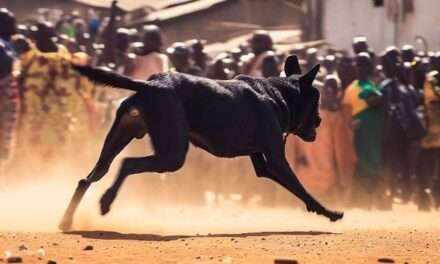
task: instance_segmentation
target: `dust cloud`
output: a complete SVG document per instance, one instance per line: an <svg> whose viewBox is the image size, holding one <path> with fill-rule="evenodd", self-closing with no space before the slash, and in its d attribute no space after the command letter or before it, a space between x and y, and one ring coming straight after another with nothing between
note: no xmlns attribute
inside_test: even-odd
<svg viewBox="0 0 440 264"><path fill-rule="evenodd" d="M110 186L121 160L116 160L107 176L101 181L92 185L81 203L74 220L74 230L103 230L133 233L187 235L217 233L234 233L274 231L309 231L342 232L355 229L394 229L429 228L440 229L440 212L418 212L415 205L396 205L393 211L384 211L344 210L345 216L343 220L333 224L321 216L305 212L302 205L282 189L282 196L289 198L292 204L288 202L281 205L262 206L256 202L243 203L238 199L219 199L213 202L212 191L225 194L220 197L234 197L233 193L238 185L249 189L249 193L255 194L267 187L276 188L267 181L256 178L247 159L220 160L197 150L191 150L185 167L179 172L171 175L147 174L132 176L128 178L108 215L102 217L99 213L99 200L105 189ZM51 169L42 173L32 168L31 164L24 170L26 175L7 175L5 183L0 186L0 231L25 232L58 232L57 226L75 188L78 180L86 176L88 171L93 165L94 158L83 159L80 165L69 166L68 159L78 160L78 154L60 158ZM240 177L229 177L237 174ZM208 190L202 193L201 188Z"/></svg>

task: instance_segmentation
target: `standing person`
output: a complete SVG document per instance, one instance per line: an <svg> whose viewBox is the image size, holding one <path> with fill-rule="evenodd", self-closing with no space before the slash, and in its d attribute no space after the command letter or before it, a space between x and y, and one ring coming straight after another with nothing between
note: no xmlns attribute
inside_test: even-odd
<svg viewBox="0 0 440 264"><path fill-rule="evenodd" d="M169 71L169 64L168 57L162 53L163 41L161 32L159 27L154 25L147 25L142 29L144 30L143 41L143 46L137 55L134 61L133 70L129 75L133 78L146 80L152 75L157 73L161 73Z"/></svg>
<svg viewBox="0 0 440 264"><path fill-rule="evenodd" d="M423 126L417 116L416 110L417 106L417 99L414 95L416 92L409 79L404 73L404 69L401 62L400 53L395 47L389 47L381 57L383 70L386 79L381 82L380 88L384 96L384 106L386 110L384 133L384 158L385 176L393 195L398 195L405 202L409 201L412 193L411 188L411 179L414 175L415 171L414 161L416 158L411 156L414 154L413 144L415 140L420 140L424 133ZM388 202L391 206L391 198Z"/></svg>
<svg viewBox="0 0 440 264"><path fill-rule="evenodd" d="M19 110L19 95L17 86L13 74L15 58L15 53L10 43L12 35L15 34L16 24L14 14L7 9L1 8L0 11L0 24L2 25L0 28L0 175L4 175L4 169L6 161L10 159L12 154L14 135L18 118Z"/></svg>
<svg viewBox="0 0 440 264"><path fill-rule="evenodd" d="M264 62L268 56L272 56L274 54L270 51L273 51L273 41L271 37L268 32L261 30L255 32L250 40L250 45L254 56L250 61L245 72L245 74L256 77L264 77L263 68Z"/></svg>
<svg viewBox="0 0 440 264"><path fill-rule="evenodd" d="M88 12L88 31L90 35L90 39L93 43L94 42L98 33L99 29L101 25L101 19L98 13L96 13L93 9L89 9Z"/></svg>
<svg viewBox="0 0 440 264"><path fill-rule="evenodd" d="M195 75L199 76L201 74L201 70L198 66L194 64L192 57L192 51L190 47L186 43L180 42L174 42L172 46L167 49L167 53L170 59L172 66L173 66L171 70L177 72Z"/></svg>
<svg viewBox="0 0 440 264"><path fill-rule="evenodd" d="M206 41L204 40L198 39L194 39L189 42L192 49L192 55L195 66L199 67L201 72L200 76L206 76L208 68L208 66L211 61L211 59L204 49L205 49Z"/></svg>
<svg viewBox="0 0 440 264"><path fill-rule="evenodd" d="M371 80L374 68L373 63L369 54L365 52L358 53L355 60L357 72L357 79L347 89L343 101L351 110L353 120L354 132L354 143L357 159L354 179L356 187L354 199L355 205L368 208L371 208L373 201L384 195L381 184L382 172L383 130L384 120L384 116L382 104L382 93Z"/></svg>
<svg viewBox="0 0 440 264"><path fill-rule="evenodd" d="M342 91L340 81L337 76L333 75L326 76L321 95L321 103L320 114L322 118L322 122L318 130L318 135L316 141L311 144L302 143L307 161L305 170L300 175L308 175L300 180L315 193L320 194L333 201L346 202L351 191L352 181L355 167L356 157L352 141L353 137L347 116L348 112L342 104Z"/></svg>
<svg viewBox="0 0 440 264"><path fill-rule="evenodd" d="M342 57L338 65L337 70L337 74L339 78L341 81L341 86L343 93L349 86L349 85L353 83L353 82L356 78L356 69L352 58L347 56L343 56L345 57Z"/></svg>
<svg viewBox="0 0 440 264"><path fill-rule="evenodd" d="M117 24L117 16L119 8L117 5L119 1L113 0L110 9L110 16L108 19L107 24L102 23L101 26L103 27L102 36L101 36L104 43L105 43L103 52L102 53L99 64L106 65L113 63L115 63L116 57L116 43L115 43Z"/></svg>
<svg viewBox="0 0 440 264"><path fill-rule="evenodd" d="M440 145L440 73L437 71L432 71L427 74L427 79L424 88L424 102L427 134L423 139L421 144L422 148L419 164L418 174L420 187L419 195L427 196L423 193L425 189L430 189L434 198L435 206L438 210L440 206ZM429 208L429 198L424 206Z"/></svg>
<svg viewBox="0 0 440 264"><path fill-rule="evenodd" d="M39 165L49 164L47 161L60 155L64 151L78 146L77 142L73 145L74 138L85 143L83 138L90 138L91 129L94 123L93 106L92 102L94 86L70 67L72 55L64 46L57 44L54 40L55 32L53 26L48 23L38 23L35 35L35 43L30 50L21 56L22 68L21 84L23 108L19 131L20 145L18 149L22 161L36 159Z"/></svg>
<svg viewBox="0 0 440 264"><path fill-rule="evenodd" d="M352 39L352 47L353 51L356 55L363 52L367 52L368 54L369 48L368 41L366 37L361 35L359 36L357 36Z"/></svg>
<svg viewBox="0 0 440 264"><path fill-rule="evenodd" d="M130 44L130 30L124 28L120 28L116 30L115 45L115 62L114 60L115 71L121 74L125 74L125 75L129 74L133 71L135 56L133 53L129 53L128 51Z"/></svg>

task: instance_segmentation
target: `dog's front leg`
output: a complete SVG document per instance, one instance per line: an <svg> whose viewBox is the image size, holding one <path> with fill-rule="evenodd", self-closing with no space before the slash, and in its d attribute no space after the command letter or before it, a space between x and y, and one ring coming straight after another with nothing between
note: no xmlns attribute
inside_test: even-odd
<svg viewBox="0 0 440 264"><path fill-rule="evenodd" d="M286 159L282 156L277 155L273 153L268 153L264 155L267 157L267 165L268 169L276 178L271 178L281 185L294 194L304 202L306 206L308 211L323 215L328 218L332 221L337 221L343 217L343 213L331 211L326 208L322 205L313 197L308 193L300 182L297 177L291 169Z"/></svg>
<svg viewBox="0 0 440 264"><path fill-rule="evenodd" d="M273 178L274 178L270 173L267 168L266 163L266 161L263 154L261 153L254 153L250 155L250 156L255 172L258 177Z"/></svg>

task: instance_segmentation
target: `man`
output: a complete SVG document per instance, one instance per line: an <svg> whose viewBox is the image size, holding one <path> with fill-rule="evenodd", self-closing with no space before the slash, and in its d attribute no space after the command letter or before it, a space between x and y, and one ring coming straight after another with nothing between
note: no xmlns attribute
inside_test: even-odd
<svg viewBox="0 0 440 264"><path fill-rule="evenodd" d="M15 32L16 26L15 15L6 9L2 8L0 10L0 24L2 25L0 28L0 175L4 175L3 170L6 162L11 156L13 145L14 134L17 122L19 111L19 95L17 86L14 80L13 72L15 59L15 53L10 43L11 37Z"/></svg>
<svg viewBox="0 0 440 264"><path fill-rule="evenodd" d="M380 89L384 95L384 105L386 109L384 136L384 156L386 176L387 181L389 181L391 190L394 190L394 196L399 192L403 201L408 202L411 195L411 178L414 173L414 166L409 166L413 163L411 157L413 142L421 138L424 132L421 123L416 114L416 101L413 95L414 89L407 78L405 78L399 50L394 47L389 47L381 57L383 70L386 78L380 85ZM388 203L392 203L389 199Z"/></svg>

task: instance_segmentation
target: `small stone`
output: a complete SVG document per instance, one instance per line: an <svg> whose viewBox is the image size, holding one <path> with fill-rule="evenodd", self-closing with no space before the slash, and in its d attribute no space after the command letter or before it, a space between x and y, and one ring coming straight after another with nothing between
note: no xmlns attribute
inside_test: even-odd
<svg viewBox="0 0 440 264"><path fill-rule="evenodd" d="M274 262L274 264L297 264L299 263L295 260L289 259L275 259Z"/></svg>
<svg viewBox="0 0 440 264"><path fill-rule="evenodd" d="M36 251L37 256L42 257L45 255L45 250L41 248Z"/></svg>
<svg viewBox="0 0 440 264"><path fill-rule="evenodd" d="M382 264L395 263L395 261L393 259L389 258L379 258L378 261L380 264Z"/></svg>
<svg viewBox="0 0 440 264"><path fill-rule="evenodd" d="M87 251L89 251L94 249L94 247L90 245L88 245L82 250Z"/></svg>
<svg viewBox="0 0 440 264"><path fill-rule="evenodd" d="M19 247L19 251L23 251L29 249L24 245L20 245Z"/></svg>
<svg viewBox="0 0 440 264"><path fill-rule="evenodd" d="M15 256L11 256L7 258L7 263L21 263L23 262L21 257Z"/></svg>

